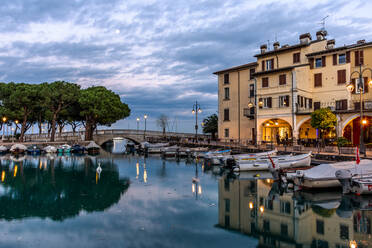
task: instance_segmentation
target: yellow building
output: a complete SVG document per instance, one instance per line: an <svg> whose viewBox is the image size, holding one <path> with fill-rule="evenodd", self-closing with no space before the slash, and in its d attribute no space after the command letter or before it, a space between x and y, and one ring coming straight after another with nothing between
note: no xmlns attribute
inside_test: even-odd
<svg viewBox="0 0 372 248"><path fill-rule="evenodd" d="M310 126L310 114L316 109L329 107L337 115L338 123L333 133L329 133L330 136L344 136L358 145L360 132L359 123L360 94L358 89L359 81L359 71L362 71L362 82L365 120L364 133L366 143L372 142L372 89L368 86L372 76L372 44L372 42L367 43L362 39L355 44L335 47L335 40L326 40L327 31L317 31L314 41L309 33L300 35L298 44L280 46L279 42L274 42L272 50L268 50L267 45L262 45L260 53L255 55L257 62L216 72L218 76L219 94L219 138L222 140L226 139L255 141L256 136L258 142L269 142L280 143L286 140L302 140L310 143L319 137L319 132ZM224 100L226 84L226 78L231 78L230 88L241 89L231 100ZM253 85L254 97L249 90L244 89L242 85ZM354 90L351 94L347 89L348 82L353 82ZM225 115L226 108L230 113L230 118L226 121ZM249 113L249 120L242 118L244 113Z"/></svg>
<svg viewBox="0 0 372 248"><path fill-rule="evenodd" d="M258 247L349 247L349 242L354 240L358 243L358 247L369 247L372 241L371 234L371 222L372 218L370 210L357 210L351 209L344 214L339 209L342 195L338 192L338 196L329 197L329 194L325 197L320 193L311 194L304 199L291 193L285 193L282 195L269 196L273 183L272 179L259 180L255 179L228 179L226 176L219 179L219 202L218 206L219 218L219 226L230 230L235 230L258 239L259 243ZM322 206L334 206L334 208L324 208Z"/></svg>

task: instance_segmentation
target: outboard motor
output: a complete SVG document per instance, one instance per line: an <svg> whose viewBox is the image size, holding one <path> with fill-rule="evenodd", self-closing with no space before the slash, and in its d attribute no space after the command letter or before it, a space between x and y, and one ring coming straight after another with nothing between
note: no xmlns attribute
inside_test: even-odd
<svg viewBox="0 0 372 248"><path fill-rule="evenodd" d="M337 170L335 173L336 178L338 179L342 186L343 190L343 194L346 194L351 192L351 181L352 175L350 171L349 170L341 169L342 170Z"/></svg>
<svg viewBox="0 0 372 248"><path fill-rule="evenodd" d="M226 161L226 167L227 169L231 169L231 170L236 166L236 162L235 159L231 158L227 158Z"/></svg>

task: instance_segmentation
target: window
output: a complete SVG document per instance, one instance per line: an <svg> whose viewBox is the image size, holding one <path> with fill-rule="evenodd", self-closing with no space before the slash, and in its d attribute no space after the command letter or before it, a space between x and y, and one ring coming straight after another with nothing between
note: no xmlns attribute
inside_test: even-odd
<svg viewBox="0 0 372 248"><path fill-rule="evenodd" d="M224 181L224 187L225 191L229 191L230 189L230 183L228 178L225 178ZM226 132L226 129L225 130Z"/></svg>
<svg viewBox="0 0 372 248"><path fill-rule="evenodd" d="M253 73L254 74L255 73L255 69L253 68L254 69L250 69L250 80L254 79Z"/></svg>
<svg viewBox="0 0 372 248"><path fill-rule="evenodd" d="M347 99L342 99L344 100L340 100L336 101L336 110L347 110Z"/></svg>
<svg viewBox="0 0 372 248"><path fill-rule="evenodd" d="M225 215L225 227L230 227L230 216L229 215Z"/></svg>
<svg viewBox="0 0 372 248"><path fill-rule="evenodd" d="M314 102L314 111L318 109L320 109L320 102Z"/></svg>
<svg viewBox="0 0 372 248"><path fill-rule="evenodd" d="M284 236L288 236L288 225L286 224L281 224L281 235Z"/></svg>
<svg viewBox="0 0 372 248"><path fill-rule="evenodd" d="M318 68L322 67L322 59L321 58L317 58L315 61L315 67Z"/></svg>
<svg viewBox="0 0 372 248"><path fill-rule="evenodd" d="M340 238L343 239L349 239L349 230L348 226L344 225L341 224L340 227Z"/></svg>
<svg viewBox="0 0 372 248"><path fill-rule="evenodd" d="M316 231L319 235L320 234L324 235L324 222L320 220L316 220Z"/></svg>
<svg viewBox="0 0 372 248"><path fill-rule="evenodd" d="M263 222L263 231L266 232L270 232L270 222L271 221L265 220Z"/></svg>
<svg viewBox="0 0 372 248"><path fill-rule="evenodd" d="M285 95L287 96L279 96L279 107L288 107L289 105L289 95Z"/></svg>
<svg viewBox="0 0 372 248"><path fill-rule="evenodd" d="M346 54L339 54L339 56L338 63L341 64L345 64L346 62Z"/></svg>
<svg viewBox="0 0 372 248"><path fill-rule="evenodd" d="M363 50L359 51L355 51L354 53L355 57L355 66L363 65L364 63L364 55Z"/></svg>
<svg viewBox="0 0 372 248"><path fill-rule="evenodd" d="M314 100L310 99L309 100L308 108L311 109L313 105L313 101Z"/></svg>
<svg viewBox="0 0 372 248"><path fill-rule="evenodd" d="M272 60L266 60L266 70L272 70L273 69L273 65L274 59L270 59Z"/></svg>
<svg viewBox="0 0 372 248"><path fill-rule="evenodd" d="M338 70L337 73L337 81L338 85L343 84L347 83L346 82L346 70Z"/></svg>
<svg viewBox="0 0 372 248"><path fill-rule="evenodd" d="M229 109L224 109L224 121L229 121L230 120L229 117Z"/></svg>
<svg viewBox="0 0 372 248"><path fill-rule="evenodd" d="M288 202L280 201L280 212L282 213L291 214L291 206L290 202Z"/></svg>
<svg viewBox="0 0 372 248"><path fill-rule="evenodd" d="M263 103L259 105L259 108L272 108L272 97L269 97L265 98L261 98L260 97L259 102L261 102Z"/></svg>
<svg viewBox="0 0 372 248"><path fill-rule="evenodd" d="M269 87L269 82L268 77L264 77L266 78L262 78L262 88Z"/></svg>
<svg viewBox="0 0 372 248"><path fill-rule="evenodd" d="M317 73L315 74L314 75L314 87L322 87L322 73Z"/></svg>
<svg viewBox="0 0 372 248"><path fill-rule="evenodd" d="M230 199L225 199L225 212L230 212Z"/></svg>
<svg viewBox="0 0 372 248"><path fill-rule="evenodd" d="M228 87L224 88L224 99L226 100L230 99L229 92L230 92Z"/></svg>
<svg viewBox="0 0 372 248"><path fill-rule="evenodd" d="M224 74L224 84L229 84L229 74Z"/></svg>
<svg viewBox="0 0 372 248"><path fill-rule="evenodd" d="M255 94L254 90L255 92L254 85L255 84L250 84L249 93L249 97L254 97L254 92Z"/></svg>
<svg viewBox="0 0 372 248"><path fill-rule="evenodd" d="M229 136L229 129L227 128L225 129L224 130L225 138L228 138Z"/></svg>
<svg viewBox="0 0 372 248"><path fill-rule="evenodd" d="M293 63L300 63L300 53L294 53L293 56Z"/></svg>
<svg viewBox="0 0 372 248"><path fill-rule="evenodd" d="M286 74L281 74L283 75L279 75L279 85L285 85L286 83Z"/></svg>

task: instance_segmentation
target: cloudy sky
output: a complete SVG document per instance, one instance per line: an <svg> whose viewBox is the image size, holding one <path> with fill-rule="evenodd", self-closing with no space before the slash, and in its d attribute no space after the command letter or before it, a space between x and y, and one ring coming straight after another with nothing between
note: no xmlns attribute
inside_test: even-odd
<svg viewBox="0 0 372 248"><path fill-rule="evenodd" d="M301 33L310 32L314 37L316 31L321 28L320 22L322 18L328 15L326 26L330 38L336 38L336 46L353 43L360 39L372 40L372 18L369 12L372 8L372 1L322 1L318 0L306 1L290 0L280 1L262 0L258 1L198 0L179 1L163 0L153 1L85 0L3 0L0 9L0 80L4 82L21 82L36 83L63 80L77 83L85 87L93 85L103 85L119 94L132 110L132 116L115 124L116 128L136 128L136 117L141 117L146 113L150 116L147 123L149 129L157 129L156 118L161 114L165 114L169 117L171 130L192 132L193 128L193 117L191 113L193 102L198 99L203 109L202 118L217 111L217 78L211 73L224 68L254 61L253 55L257 53L260 44L274 41L276 37L281 44L296 44ZM139 128L143 129L143 120Z"/></svg>

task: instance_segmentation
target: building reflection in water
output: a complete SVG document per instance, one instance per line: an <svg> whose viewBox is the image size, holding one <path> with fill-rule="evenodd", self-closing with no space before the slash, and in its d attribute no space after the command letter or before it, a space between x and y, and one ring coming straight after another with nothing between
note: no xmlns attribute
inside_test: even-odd
<svg viewBox="0 0 372 248"><path fill-rule="evenodd" d="M280 193L278 185L270 179L258 180L251 177L246 179L224 176L219 179L219 226L226 229L235 230L259 239L259 247L331 247L339 248L354 247L372 247L371 225L372 215L372 197L350 196L344 196L339 192L313 193L300 192L292 193Z"/></svg>
<svg viewBox="0 0 372 248"><path fill-rule="evenodd" d="M76 216L83 210L87 212L104 211L119 201L121 197L127 190L130 184L129 178L120 178L118 170L116 165L110 162L105 161L101 163L102 170L101 174L96 172L97 164L96 158L85 156L76 157L74 156L60 156L56 157L50 156L45 156L33 157L29 156L14 158L8 155L0 158L1 179L0 188L0 219L12 220L33 217L48 218L59 221Z"/></svg>

